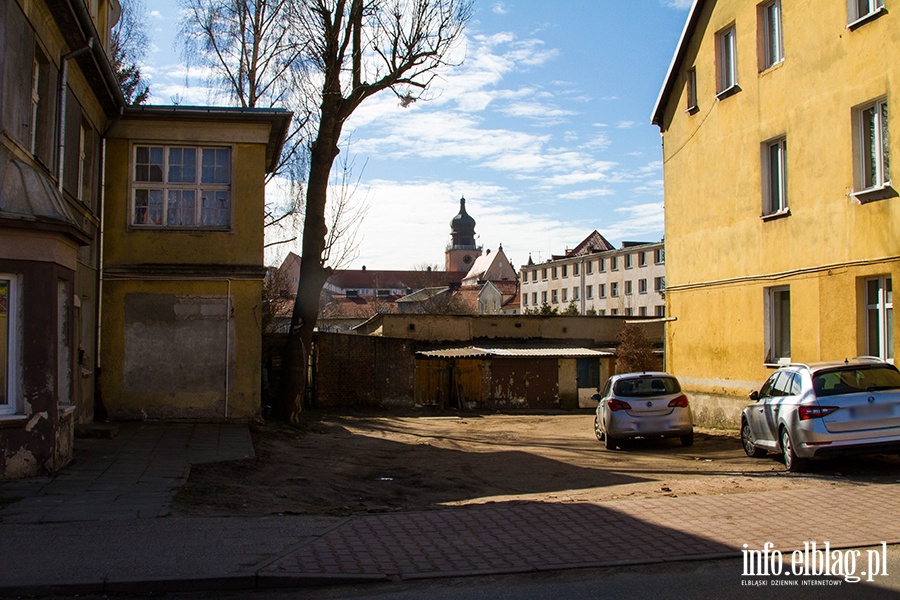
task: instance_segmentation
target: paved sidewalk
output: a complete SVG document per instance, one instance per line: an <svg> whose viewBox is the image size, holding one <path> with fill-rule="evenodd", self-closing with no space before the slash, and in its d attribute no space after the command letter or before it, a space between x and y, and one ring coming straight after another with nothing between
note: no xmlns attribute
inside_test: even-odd
<svg viewBox="0 0 900 600"><path fill-rule="evenodd" d="M0 538L8 550L0 564L0 595L137 591L240 589L305 585L310 583L374 581L526 572L740 556L743 543L757 550L767 541L783 552L803 547L803 541L829 542L833 548L900 542L900 521L891 516L900 513L900 483L725 495L629 500L601 503L510 503L419 512L361 515L349 517L279 516L260 518L164 518L176 490L185 480L191 463L245 456L251 451L247 428L233 425L129 425L113 440L78 440L77 462L58 478L0 483L0 498L24 497L0 510Z"/></svg>

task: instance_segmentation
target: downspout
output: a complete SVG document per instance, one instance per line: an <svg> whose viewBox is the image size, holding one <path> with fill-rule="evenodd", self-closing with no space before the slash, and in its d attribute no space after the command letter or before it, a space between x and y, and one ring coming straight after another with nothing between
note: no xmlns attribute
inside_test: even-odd
<svg viewBox="0 0 900 600"><path fill-rule="evenodd" d="M66 109L66 94L68 71L68 61L84 53L93 49L94 38L90 37L87 41L86 45L79 49L70 52L62 56L60 60L61 64L61 71L60 82L58 91L59 95L59 112L57 172L58 182L58 191L62 194L64 185L63 184L65 147Z"/></svg>
<svg viewBox="0 0 900 600"><path fill-rule="evenodd" d="M231 286L232 280L228 278L227 283L226 310L225 329L225 394L224 417L226 421L228 418L228 409L230 385L229 369L230 367L230 330L231 300Z"/></svg>

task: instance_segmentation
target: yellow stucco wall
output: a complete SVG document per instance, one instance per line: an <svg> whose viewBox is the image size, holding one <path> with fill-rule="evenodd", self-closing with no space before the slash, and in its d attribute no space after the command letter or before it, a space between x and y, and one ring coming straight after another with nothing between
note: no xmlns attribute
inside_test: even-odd
<svg viewBox="0 0 900 600"><path fill-rule="evenodd" d="M760 73L758 58L757 2L722 0L706 2L664 107L663 122L667 272L667 314L675 319L667 328L668 369L681 378L686 388L709 401L709 421L737 425L736 417L750 390L758 387L771 371L765 363L765 287L791 286L791 360L805 363L865 354L865 337L863 281L870 276L900 276L900 197L861 203L849 195L854 187L853 108L885 96L892 111L900 79L900 27L890 12L851 31L847 27L847 7L845 2L782 2L785 61ZM786 135L789 217L762 220L762 143ZM737 32L738 92L720 100L716 98L716 33L733 24ZM686 113L685 80L690 67L696 67L698 110ZM889 117L890 148L900 148L900 119ZM900 335L894 320L895 353Z"/></svg>
<svg viewBox="0 0 900 600"><path fill-rule="evenodd" d="M262 286L265 147L269 134L268 124L171 122L125 119L111 131L107 149L102 326L102 400L111 417L122 419L188 419L211 420L258 418L260 411L261 326L260 315ZM231 226L229 231L137 229L130 226L130 178L133 143L204 145L229 145L232 149Z"/></svg>

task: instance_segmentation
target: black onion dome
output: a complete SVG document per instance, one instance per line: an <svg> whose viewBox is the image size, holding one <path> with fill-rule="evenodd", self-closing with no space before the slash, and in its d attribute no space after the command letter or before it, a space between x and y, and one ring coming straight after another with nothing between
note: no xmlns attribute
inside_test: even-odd
<svg viewBox="0 0 900 600"><path fill-rule="evenodd" d="M474 235L476 221L466 212L465 205L465 199L463 196L460 200L460 211L451 221L451 229L453 234Z"/></svg>

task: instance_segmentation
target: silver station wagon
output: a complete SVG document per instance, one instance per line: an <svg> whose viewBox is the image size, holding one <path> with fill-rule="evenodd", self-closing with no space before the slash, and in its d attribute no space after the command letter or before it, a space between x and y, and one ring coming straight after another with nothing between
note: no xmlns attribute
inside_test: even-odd
<svg viewBox="0 0 900 600"><path fill-rule="evenodd" d="M809 459L850 454L900 453L900 371L893 365L872 357L861 357L838 362L785 365L771 375L759 391L749 394L754 403L743 409L741 421L741 441L747 456L759 458L770 452L780 452L789 471L800 471L807 467Z"/></svg>
<svg viewBox="0 0 900 600"><path fill-rule="evenodd" d="M612 375L606 383L601 393L593 396L598 402L594 423L595 434L599 440L605 442L606 449L614 449L626 439L640 437L679 437L683 446L693 445L693 423L691 410L687 397L683 394L679 383L674 376L661 372L645 372Z"/></svg>

